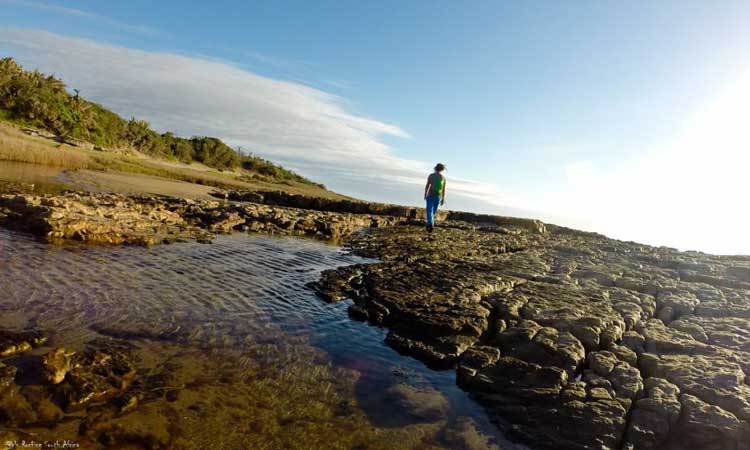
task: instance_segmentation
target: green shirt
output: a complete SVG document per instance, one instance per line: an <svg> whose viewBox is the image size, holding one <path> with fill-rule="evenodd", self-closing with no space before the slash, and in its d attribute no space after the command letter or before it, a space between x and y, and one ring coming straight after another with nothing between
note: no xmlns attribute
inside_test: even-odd
<svg viewBox="0 0 750 450"><path fill-rule="evenodd" d="M428 177L428 181L430 184L430 190L429 195L435 196L441 198L443 194L443 190L445 186L445 177L441 174L437 173L433 173Z"/></svg>

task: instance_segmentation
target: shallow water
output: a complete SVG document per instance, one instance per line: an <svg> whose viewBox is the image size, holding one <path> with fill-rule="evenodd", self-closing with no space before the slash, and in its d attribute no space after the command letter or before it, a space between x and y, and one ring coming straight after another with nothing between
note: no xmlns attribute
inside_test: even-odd
<svg viewBox="0 0 750 450"><path fill-rule="evenodd" d="M144 386L153 391L164 389L164 398L154 397L128 415L124 428L141 420L157 438L132 441L143 447L166 445L172 448L458 448L511 448L488 422L482 409L455 385L454 371L431 371L413 359L403 357L383 344L384 330L348 319L345 303L330 305L317 298L304 284L316 280L322 270L368 260L345 254L340 248L309 240L247 235L220 237L213 244L183 243L146 248L125 247L51 246L23 235L0 230L0 329L45 329L52 341L37 354L58 346L79 348L103 334L132 342L138 347L138 372ZM79 440L77 418L64 425L28 431L47 438Z"/></svg>
<svg viewBox="0 0 750 450"><path fill-rule="evenodd" d="M71 187L65 183L65 174L61 168L19 162L5 161L0 161L0 193L10 191L12 192L20 190L25 192L30 191L41 194L46 193L55 193Z"/></svg>

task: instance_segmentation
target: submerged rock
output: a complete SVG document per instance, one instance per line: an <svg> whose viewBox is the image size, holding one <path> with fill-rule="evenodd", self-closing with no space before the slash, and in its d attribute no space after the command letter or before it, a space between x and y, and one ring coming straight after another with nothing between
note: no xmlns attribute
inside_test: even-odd
<svg viewBox="0 0 750 450"><path fill-rule="evenodd" d="M48 381L53 384L58 384L62 382L68 372L71 370L73 361L72 357L76 353L63 348L59 348L46 354L43 359L44 366Z"/></svg>
<svg viewBox="0 0 750 450"><path fill-rule="evenodd" d="M96 346L90 346L83 351L74 355L71 363L72 367L57 391L64 396L63 405L66 410L71 411L81 408L92 402L100 402L108 400L126 390L135 378L136 372L132 359L127 349L109 344L103 344Z"/></svg>
<svg viewBox="0 0 750 450"><path fill-rule="evenodd" d="M432 389L419 389L406 384L397 384L388 389L389 401L400 411L410 415L417 419L432 422L443 419L448 411L448 401L441 393Z"/></svg>
<svg viewBox="0 0 750 450"><path fill-rule="evenodd" d="M22 364L23 382L16 380L19 368L0 363L0 419L15 426L44 425L54 424L62 419L66 413L77 411L91 405L106 402L123 393L128 389L136 374L131 354L127 347L113 342L100 340L92 342L81 352L73 352L61 347L49 352L42 358L30 358Z"/></svg>

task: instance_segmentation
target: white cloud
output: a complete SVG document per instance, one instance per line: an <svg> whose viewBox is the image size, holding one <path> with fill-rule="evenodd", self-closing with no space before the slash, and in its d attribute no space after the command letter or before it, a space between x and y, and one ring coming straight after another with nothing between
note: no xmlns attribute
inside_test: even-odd
<svg viewBox="0 0 750 450"><path fill-rule="evenodd" d="M3 3L21 7L30 8L53 13L95 21L102 25L116 28L123 31L150 36L156 36L164 33L154 28L140 25L135 25L122 22L106 16L74 8L45 3L29 0L0 0L0 3Z"/></svg>
<svg viewBox="0 0 750 450"><path fill-rule="evenodd" d="M126 116L145 118L158 130L170 130L182 135L211 135L294 168L342 192L372 200L420 204L425 177L433 164L402 157L382 141L384 137L409 138L408 134L397 125L353 113L346 99L306 85L264 77L224 62L202 57L143 51L31 30L0 28L0 51L18 58L27 68L55 74L86 96ZM564 181L557 185L540 178L538 194L510 195L490 184L464 179L449 172L448 204L451 208L520 215L532 215L571 226L581 226L619 238L724 253L750 253L747 170L750 165L750 136L745 119L750 116L750 72L695 116L690 127L673 143L616 166L586 160L574 161L560 168Z"/></svg>
<svg viewBox="0 0 750 450"><path fill-rule="evenodd" d="M433 165L396 155L381 139L384 135L408 139L408 134L398 126L349 112L344 98L301 84L264 77L224 62L201 57L138 50L33 30L6 28L0 30L0 49L4 49L28 68L55 74L86 97L100 103L127 117L145 118L159 131L171 130L182 136L201 135L217 136L234 145L280 162L346 193L360 193L369 199L417 204L421 202L423 182ZM451 177L449 194L454 208L461 208L461 198L483 200L487 208L494 209L500 197L490 185Z"/></svg>

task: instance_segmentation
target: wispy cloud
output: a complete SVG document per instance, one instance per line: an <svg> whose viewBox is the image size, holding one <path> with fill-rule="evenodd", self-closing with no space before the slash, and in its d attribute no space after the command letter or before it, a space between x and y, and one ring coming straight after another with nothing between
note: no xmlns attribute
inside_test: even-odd
<svg viewBox="0 0 750 450"><path fill-rule="evenodd" d="M359 194L371 199L412 203L421 202L422 185L433 164L402 157L382 141L382 136L409 137L399 126L350 112L346 99L303 84L264 77L225 62L199 57L138 50L34 30L0 29L0 49L5 49L27 67L57 75L88 98L101 103L127 117L133 116L145 118L158 130L171 130L186 137L194 134L218 136L228 142L290 166L341 191ZM451 206L460 207L460 198L495 200L500 198L491 186L466 180L450 178Z"/></svg>
<svg viewBox="0 0 750 450"><path fill-rule="evenodd" d="M65 15L98 22L98 23L118 29L122 31L149 36L155 36L163 34L160 30L147 26L130 24L105 16L87 11L68 7L28 0L0 0L0 4L6 4L45 11L57 14Z"/></svg>
<svg viewBox="0 0 750 450"><path fill-rule="evenodd" d="M257 51L245 50L241 50L229 48L225 48L226 51L240 57L248 58L266 65L282 69L292 69L302 67L307 67L307 68L316 66L319 64L308 61L287 59L269 55Z"/></svg>

